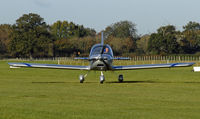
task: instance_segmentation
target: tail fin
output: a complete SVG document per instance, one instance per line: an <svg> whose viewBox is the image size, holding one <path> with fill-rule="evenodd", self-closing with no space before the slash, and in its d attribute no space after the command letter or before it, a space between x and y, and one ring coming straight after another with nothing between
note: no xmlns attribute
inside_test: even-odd
<svg viewBox="0 0 200 119"><path fill-rule="evenodd" d="M104 33L102 31L101 36L101 45L104 45Z"/></svg>

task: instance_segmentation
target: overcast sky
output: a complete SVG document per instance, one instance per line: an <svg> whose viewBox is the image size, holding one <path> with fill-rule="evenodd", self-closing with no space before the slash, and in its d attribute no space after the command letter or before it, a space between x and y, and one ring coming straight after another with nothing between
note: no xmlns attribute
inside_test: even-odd
<svg viewBox="0 0 200 119"><path fill-rule="evenodd" d="M181 30L183 25L186 25L189 21L193 21L200 22L200 0L0 0L0 24L9 23L7 24L12 24L20 17L24 14L32 13L36 13L43 17L48 24L52 24L58 20L63 20L72 21L78 24L83 25L86 27L94 28L98 32L104 29L109 25L116 22L123 20L127 20L131 21L137 25L138 34L146 34L154 32L161 26L171 24L176 26L178 30Z"/></svg>

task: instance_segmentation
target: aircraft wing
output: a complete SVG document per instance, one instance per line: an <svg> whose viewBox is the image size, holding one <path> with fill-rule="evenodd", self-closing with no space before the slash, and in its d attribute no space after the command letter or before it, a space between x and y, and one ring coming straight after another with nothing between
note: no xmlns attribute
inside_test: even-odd
<svg viewBox="0 0 200 119"><path fill-rule="evenodd" d="M120 66L113 66L113 70L131 70L142 69L146 69L161 68L165 68L180 67L184 67L191 66L196 63L169 63L167 64L154 64L140 65L134 65Z"/></svg>
<svg viewBox="0 0 200 119"><path fill-rule="evenodd" d="M88 66L83 66L69 65L63 65L49 64L41 64L27 63L7 63L9 64L11 68L19 67L23 67L36 68L43 68L58 69L63 69L78 70L90 70L90 67Z"/></svg>

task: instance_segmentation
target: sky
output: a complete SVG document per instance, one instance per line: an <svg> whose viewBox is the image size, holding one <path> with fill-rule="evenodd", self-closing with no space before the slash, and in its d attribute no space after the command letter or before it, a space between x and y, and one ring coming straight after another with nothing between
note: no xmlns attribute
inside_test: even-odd
<svg viewBox="0 0 200 119"><path fill-rule="evenodd" d="M50 25L59 20L64 21L64 20L71 21L77 24L94 29L98 32L105 29L108 26L112 24L120 21L127 20L132 22L136 24L137 33L142 35L151 33L155 32L160 26L169 25L175 25L178 30L182 30L182 26L186 25L190 21L200 22L200 0L0 0L0 24L14 24L18 18L24 14L35 13L40 15L44 20L46 22Z"/></svg>

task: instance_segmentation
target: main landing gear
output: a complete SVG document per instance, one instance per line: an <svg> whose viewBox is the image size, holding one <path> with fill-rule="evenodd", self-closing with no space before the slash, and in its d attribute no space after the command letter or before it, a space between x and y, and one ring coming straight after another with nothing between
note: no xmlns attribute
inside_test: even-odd
<svg viewBox="0 0 200 119"><path fill-rule="evenodd" d="M103 84L105 80L105 78L103 72L101 70L100 80L100 84ZM79 77L80 83L83 83L87 75L87 74L83 75L80 75ZM123 75L121 73L118 77L119 84L120 83L124 82L123 81Z"/></svg>
<svg viewBox="0 0 200 119"><path fill-rule="evenodd" d="M83 83L85 79L85 77L88 75L86 74L84 75L80 75L79 77L80 83Z"/></svg>
<svg viewBox="0 0 200 119"><path fill-rule="evenodd" d="M119 75L118 80L121 84L123 81L123 75Z"/></svg>

